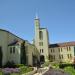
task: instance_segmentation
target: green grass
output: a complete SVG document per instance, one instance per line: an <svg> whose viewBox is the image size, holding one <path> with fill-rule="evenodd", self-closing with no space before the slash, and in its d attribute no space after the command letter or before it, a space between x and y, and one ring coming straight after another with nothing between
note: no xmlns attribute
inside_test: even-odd
<svg viewBox="0 0 75 75"><path fill-rule="evenodd" d="M29 72L33 70L32 68L28 67L22 67L20 68L21 70L21 74Z"/></svg>
<svg viewBox="0 0 75 75"><path fill-rule="evenodd" d="M69 73L71 75L75 75L75 69L72 67L66 67L65 66L64 71Z"/></svg>

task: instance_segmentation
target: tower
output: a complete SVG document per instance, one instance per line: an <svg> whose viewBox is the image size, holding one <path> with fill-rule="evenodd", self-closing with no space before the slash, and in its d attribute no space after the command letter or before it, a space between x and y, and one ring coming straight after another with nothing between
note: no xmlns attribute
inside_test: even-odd
<svg viewBox="0 0 75 75"><path fill-rule="evenodd" d="M35 22L34 20L35 24L35 45L38 50L40 54L40 62L43 63L46 61L48 61L48 40L49 42L48 37L48 32L46 28L40 28L40 21L37 15L35 18Z"/></svg>

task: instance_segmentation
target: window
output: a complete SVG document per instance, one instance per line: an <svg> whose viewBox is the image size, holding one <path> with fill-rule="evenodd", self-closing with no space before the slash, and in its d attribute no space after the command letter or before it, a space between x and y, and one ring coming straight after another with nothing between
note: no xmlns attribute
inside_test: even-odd
<svg viewBox="0 0 75 75"><path fill-rule="evenodd" d="M72 55L70 53L70 58L72 58Z"/></svg>
<svg viewBox="0 0 75 75"><path fill-rule="evenodd" d="M59 55L59 59L63 59L63 55Z"/></svg>
<svg viewBox="0 0 75 75"><path fill-rule="evenodd" d="M10 53L12 53L12 47L10 47Z"/></svg>
<svg viewBox="0 0 75 75"><path fill-rule="evenodd" d="M53 59L55 60L55 54Z"/></svg>
<svg viewBox="0 0 75 75"><path fill-rule="evenodd" d="M69 51L71 51L71 47L69 47Z"/></svg>
<svg viewBox="0 0 75 75"><path fill-rule="evenodd" d="M41 50L40 48L40 52L41 54Z"/></svg>
<svg viewBox="0 0 75 75"><path fill-rule="evenodd" d="M13 47L13 53L15 53L15 47Z"/></svg>
<svg viewBox="0 0 75 75"><path fill-rule="evenodd" d="M43 42L39 42L39 46L43 46Z"/></svg>
<svg viewBox="0 0 75 75"><path fill-rule="evenodd" d="M59 54L59 59L61 59L61 56Z"/></svg>
<svg viewBox="0 0 75 75"><path fill-rule="evenodd" d="M51 51L52 53L52 48Z"/></svg>
<svg viewBox="0 0 75 75"><path fill-rule="evenodd" d="M43 50L42 48L42 52L43 54Z"/></svg>
<svg viewBox="0 0 75 75"><path fill-rule="evenodd" d="M53 51L54 52L55 52L54 48Z"/></svg>
<svg viewBox="0 0 75 75"><path fill-rule="evenodd" d="M58 48L59 53L60 52L60 48Z"/></svg>
<svg viewBox="0 0 75 75"><path fill-rule="evenodd" d="M69 54L67 54L68 60L69 58Z"/></svg>
<svg viewBox="0 0 75 75"><path fill-rule="evenodd" d="M43 32L41 31L39 31L39 39L42 40L43 40Z"/></svg>
<svg viewBox="0 0 75 75"><path fill-rule="evenodd" d="M67 54L68 59L71 58L72 58L72 54Z"/></svg>
<svg viewBox="0 0 75 75"><path fill-rule="evenodd" d="M61 51L62 53L62 49L61 47Z"/></svg>
<svg viewBox="0 0 75 75"><path fill-rule="evenodd" d="M40 49L40 53L43 53L43 49Z"/></svg>
<svg viewBox="0 0 75 75"><path fill-rule="evenodd" d="M61 55L62 60L63 59L63 55Z"/></svg>
<svg viewBox="0 0 75 75"><path fill-rule="evenodd" d="M67 46L67 50L68 52L68 48Z"/></svg>

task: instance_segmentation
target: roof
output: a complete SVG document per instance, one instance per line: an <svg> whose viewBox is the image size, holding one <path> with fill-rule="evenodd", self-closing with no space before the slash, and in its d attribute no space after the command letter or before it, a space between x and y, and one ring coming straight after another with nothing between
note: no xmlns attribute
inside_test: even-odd
<svg viewBox="0 0 75 75"><path fill-rule="evenodd" d="M42 29L47 29L45 28L39 28Z"/></svg>
<svg viewBox="0 0 75 75"><path fill-rule="evenodd" d="M75 41L71 42L70 42L58 43L49 45L49 48L60 47L72 46L75 46Z"/></svg>
<svg viewBox="0 0 75 75"><path fill-rule="evenodd" d="M9 46L13 46L17 44L19 42L16 40L7 45Z"/></svg>
<svg viewBox="0 0 75 75"><path fill-rule="evenodd" d="M10 31L2 29L0 29L0 31L3 31L11 34L24 41L25 41L25 40L12 33Z"/></svg>

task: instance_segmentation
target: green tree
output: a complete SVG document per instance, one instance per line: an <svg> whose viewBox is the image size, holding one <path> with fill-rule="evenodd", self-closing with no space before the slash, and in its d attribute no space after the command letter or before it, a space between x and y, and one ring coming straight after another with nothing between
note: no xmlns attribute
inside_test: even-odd
<svg viewBox="0 0 75 75"><path fill-rule="evenodd" d="M21 64L24 64L25 66L26 62L26 55L25 46L25 42L24 40L21 44Z"/></svg>

